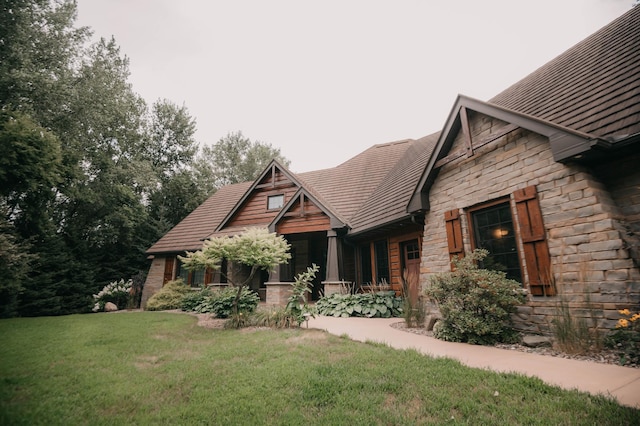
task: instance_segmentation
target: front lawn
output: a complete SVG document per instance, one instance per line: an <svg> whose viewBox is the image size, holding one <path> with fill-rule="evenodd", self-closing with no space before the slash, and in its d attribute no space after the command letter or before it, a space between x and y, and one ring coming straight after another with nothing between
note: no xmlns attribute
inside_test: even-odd
<svg viewBox="0 0 640 426"><path fill-rule="evenodd" d="M269 424L306 425L311 424L386 425L450 423L495 424L637 424L640 411L620 406L604 398L547 386L539 380L510 374L499 374L464 367L456 361L430 358L413 351L398 351L382 345L358 343L315 330L272 330L268 329L214 330L197 327L196 318L188 315L159 312L135 312L0 320L0 425L149 424Z"/></svg>

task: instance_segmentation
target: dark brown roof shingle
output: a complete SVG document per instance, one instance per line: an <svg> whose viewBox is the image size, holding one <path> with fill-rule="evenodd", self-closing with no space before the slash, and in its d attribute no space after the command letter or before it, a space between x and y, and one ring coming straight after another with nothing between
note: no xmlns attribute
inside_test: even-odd
<svg viewBox="0 0 640 426"><path fill-rule="evenodd" d="M239 200L252 183L246 182L238 184L230 185L221 188L211 196L146 251L151 254L199 250L202 246L203 240L213 232L216 227Z"/></svg>
<svg viewBox="0 0 640 426"><path fill-rule="evenodd" d="M585 133L601 137L623 137L640 132L640 50L640 6L634 8L532 73L494 97L489 102Z"/></svg>

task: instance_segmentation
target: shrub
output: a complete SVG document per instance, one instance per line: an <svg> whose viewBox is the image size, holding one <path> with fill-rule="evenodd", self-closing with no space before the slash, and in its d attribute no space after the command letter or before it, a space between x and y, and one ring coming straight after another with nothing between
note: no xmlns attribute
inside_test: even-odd
<svg viewBox="0 0 640 426"><path fill-rule="evenodd" d="M432 278L430 287L425 291L426 295L436 301L443 318L434 329L434 336L442 340L480 344L493 344L497 342L513 342L517 335L511 326L510 314L515 311L516 306L525 302L525 292L517 281L507 279L504 272L479 269L475 263L487 256L488 252L481 249L462 259L453 259L454 271L437 275Z"/></svg>
<svg viewBox="0 0 640 426"><path fill-rule="evenodd" d="M128 307L131 300L131 294L133 283L130 278L127 282L122 279L118 281L114 281L108 284L97 294L93 294L94 302L93 311L96 312L104 310L105 304L109 302L113 303L120 309Z"/></svg>
<svg viewBox="0 0 640 426"><path fill-rule="evenodd" d="M292 293L288 300L285 310L285 312L289 314L294 322L299 326L308 316L313 316L312 308L311 310L307 303L307 294L311 292L310 285L320 268L315 263L305 271L299 274L295 278L294 283L292 283Z"/></svg>
<svg viewBox="0 0 640 426"><path fill-rule="evenodd" d="M633 314L627 308L618 312L626 318L619 319L615 329L606 339L607 346L619 351L620 359L621 364L636 363L640 362L640 312Z"/></svg>
<svg viewBox="0 0 640 426"><path fill-rule="evenodd" d="M148 299L145 309L152 311L176 309L180 309L184 297L191 291L189 287L188 288L180 278L179 280L170 281L165 284L162 289Z"/></svg>
<svg viewBox="0 0 640 426"><path fill-rule="evenodd" d="M208 288L197 291L192 291L186 294L183 298L180 307L182 311L203 313L202 310L208 306L208 299L212 293Z"/></svg>
<svg viewBox="0 0 640 426"><path fill-rule="evenodd" d="M219 318L226 318L230 317L233 311L233 304L237 294L237 289L234 287L228 287L224 289L211 291L203 290L199 296L189 295L186 300L186 307L191 309L182 309L185 310L192 310L199 313L210 313ZM254 312L259 302L259 296L254 292L244 287L241 292L238 302L238 312L246 314Z"/></svg>
<svg viewBox="0 0 640 426"><path fill-rule="evenodd" d="M319 314L327 316L342 317L380 317L385 318L394 317L398 317L402 315L403 298L396 296L394 291L380 291L382 292L358 294L344 294L335 293L329 296L321 298L316 304L316 308Z"/></svg>

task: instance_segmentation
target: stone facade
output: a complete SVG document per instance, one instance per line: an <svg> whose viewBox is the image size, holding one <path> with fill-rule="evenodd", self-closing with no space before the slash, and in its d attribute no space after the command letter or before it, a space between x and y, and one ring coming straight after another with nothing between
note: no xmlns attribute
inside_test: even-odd
<svg viewBox="0 0 640 426"><path fill-rule="evenodd" d="M460 208L465 252L469 253L473 249L466 209L501 198L509 199L515 226L518 220L513 195L514 191L533 185L537 188L551 260L553 278L557 292L557 296L529 296L527 305L520 308L514 319L521 330L538 333L548 333L551 319L556 315L559 303L567 303L574 315L593 319L599 328L612 329L619 317L617 309L637 306L640 299L640 273L629 250L629 238L625 238L625 232L633 218L632 212L640 212L640 186L634 189L621 185L627 204L634 204L623 213L616 199L594 171L585 166L555 163L547 138L523 129L517 129L479 148L469 157L463 156L442 166L436 180L429 190L430 211L426 213L421 268L421 286L427 286L432 275L450 270L444 212ZM471 137L475 144L508 124L477 113L470 113L469 120ZM450 152L466 149L461 132L455 140ZM520 260L524 266L522 241L518 240ZM528 281L525 268L522 268L525 289Z"/></svg>
<svg viewBox="0 0 640 426"><path fill-rule="evenodd" d="M150 297L161 289L163 285L165 262L165 256L154 256L151 262L150 268L144 284L141 302L141 307L145 307L147 302Z"/></svg>

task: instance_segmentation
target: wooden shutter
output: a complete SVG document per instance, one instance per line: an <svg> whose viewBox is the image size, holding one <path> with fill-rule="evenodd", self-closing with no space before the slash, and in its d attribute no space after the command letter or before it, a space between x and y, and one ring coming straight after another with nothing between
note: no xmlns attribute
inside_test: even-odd
<svg viewBox="0 0 640 426"><path fill-rule="evenodd" d="M514 193L520 231L524 249L525 262L531 294L536 295L555 295L555 289L552 283L552 277L550 265L550 256L539 201L537 195L537 191L535 186L529 186Z"/></svg>
<svg viewBox="0 0 640 426"><path fill-rule="evenodd" d="M461 220L459 210L455 209L445 212L445 221L448 244L448 249L451 261L455 257L460 258L464 256L464 251Z"/></svg>
<svg viewBox="0 0 640 426"><path fill-rule="evenodd" d="M205 286L213 282L214 272L212 268L207 267L205 270L204 279L204 286Z"/></svg>
<svg viewBox="0 0 640 426"><path fill-rule="evenodd" d="M174 269L175 257L166 257L165 260L164 274L163 281L163 285L167 282L173 280L173 273Z"/></svg>

